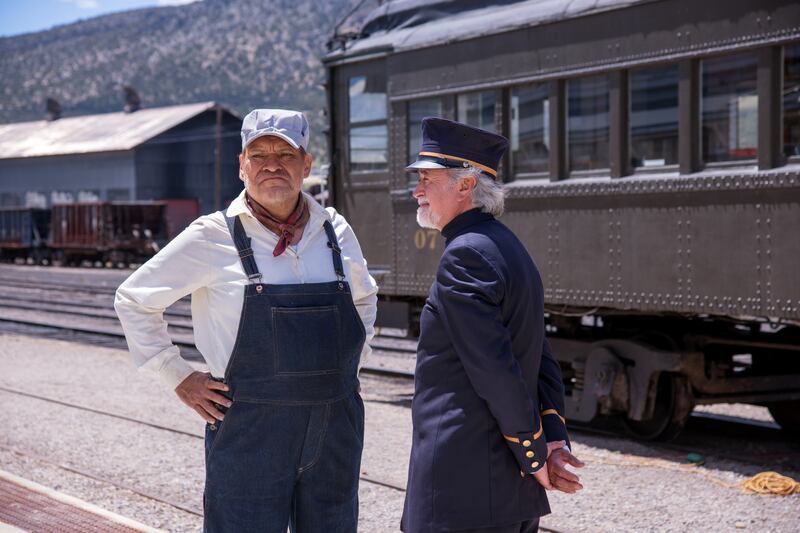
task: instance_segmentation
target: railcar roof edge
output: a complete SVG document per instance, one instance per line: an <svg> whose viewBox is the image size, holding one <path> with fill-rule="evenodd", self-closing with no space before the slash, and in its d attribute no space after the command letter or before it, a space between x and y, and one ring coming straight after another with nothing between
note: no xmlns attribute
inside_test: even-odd
<svg viewBox="0 0 800 533"><path fill-rule="evenodd" d="M335 50L323 57L323 62L327 63L375 52L399 52L429 47L444 43L467 40L510 31L517 29L551 23L623 8L638 4L660 2L666 0L526 0L510 3L505 0L495 0L487 6L462 10L457 9L458 0L444 0L434 3L423 0L400 0L380 7L367 17L363 28L369 29L372 33L347 42L344 50ZM464 2L471 7L472 2ZM386 19L382 25L381 18Z"/></svg>

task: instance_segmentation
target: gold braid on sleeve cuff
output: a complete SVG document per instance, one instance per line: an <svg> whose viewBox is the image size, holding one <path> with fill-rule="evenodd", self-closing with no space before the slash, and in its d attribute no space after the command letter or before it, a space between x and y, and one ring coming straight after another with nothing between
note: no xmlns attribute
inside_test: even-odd
<svg viewBox="0 0 800 533"><path fill-rule="evenodd" d="M563 424L567 424L565 418L558 413L555 409L548 409L540 413L543 415L541 416L551 415L555 415L560 419Z"/></svg>

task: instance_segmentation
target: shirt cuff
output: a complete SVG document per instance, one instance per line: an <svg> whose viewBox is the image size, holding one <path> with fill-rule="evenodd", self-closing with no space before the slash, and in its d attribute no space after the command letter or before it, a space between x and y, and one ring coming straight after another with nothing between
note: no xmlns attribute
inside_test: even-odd
<svg viewBox="0 0 800 533"><path fill-rule="evenodd" d="M162 359L162 363L158 369L155 369L155 372L164 384L172 391L195 370L191 365L181 357L178 348L173 346L164 351L173 353L165 353L159 354L164 357L157 356L153 359ZM153 370L144 366L143 369L148 370Z"/></svg>

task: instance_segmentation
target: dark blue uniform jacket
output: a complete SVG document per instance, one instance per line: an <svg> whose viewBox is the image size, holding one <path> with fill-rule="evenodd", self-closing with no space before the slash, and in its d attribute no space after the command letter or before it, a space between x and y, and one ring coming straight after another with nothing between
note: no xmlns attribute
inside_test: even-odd
<svg viewBox="0 0 800 533"><path fill-rule="evenodd" d="M413 437L407 493L401 529L409 533L448 531L508 525L544 515L550 511L545 491L530 474L545 466L547 441L568 440L563 420L563 386L560 370L549 349L544 332L542 283L538 270L524 246L510 230L492 216L475 209L457 216L442 231L447 244L422 314L415 380L416 390L412 405Z"/></svg>

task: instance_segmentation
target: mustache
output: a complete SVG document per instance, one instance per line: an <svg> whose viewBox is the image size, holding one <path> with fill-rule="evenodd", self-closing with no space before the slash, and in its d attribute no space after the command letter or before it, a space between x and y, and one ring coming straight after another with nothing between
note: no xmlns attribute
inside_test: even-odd
<svg viewBox="0 0 800 533"><path fill-rule="evenodd" d="M257 179L279 178L288 179L289 177L288 173L281 171L262 171L257 174Z"/></svg>

